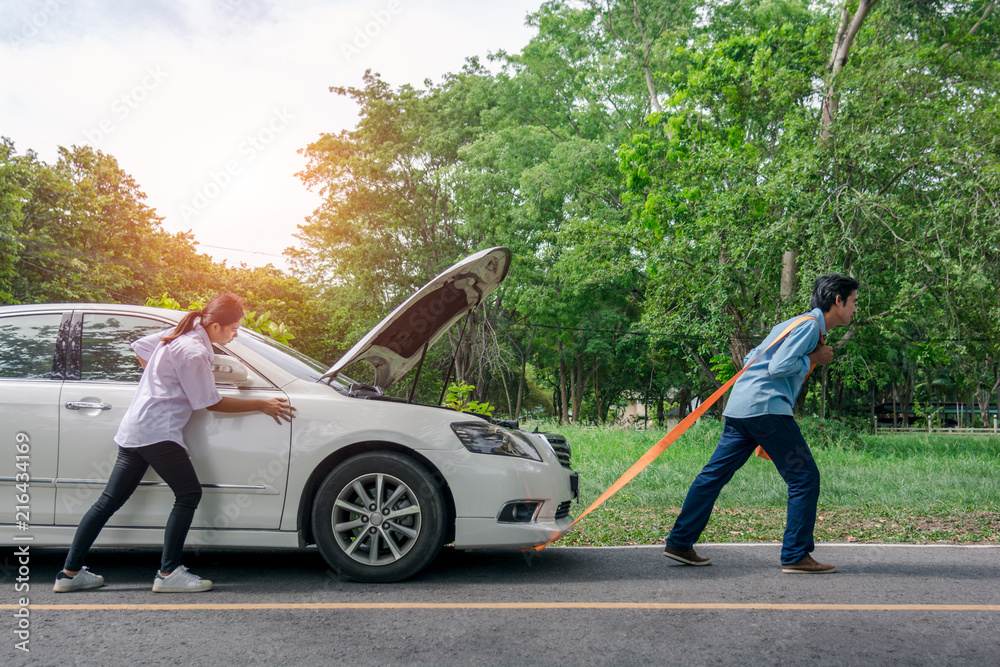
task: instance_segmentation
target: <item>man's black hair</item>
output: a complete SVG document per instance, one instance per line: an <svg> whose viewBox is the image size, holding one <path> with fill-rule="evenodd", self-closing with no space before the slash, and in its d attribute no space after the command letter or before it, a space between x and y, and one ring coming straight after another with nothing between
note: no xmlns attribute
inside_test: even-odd
<svg viewBox="0 0 1000 667"><path fill-rule="evenodd" d="M819 307L822 311L827 312L835 305L838 294L845 303L852 293L858 289L860 283L853 278L836 273L832 273L821 276L815 281L811 301L810 308Z"/></svg>

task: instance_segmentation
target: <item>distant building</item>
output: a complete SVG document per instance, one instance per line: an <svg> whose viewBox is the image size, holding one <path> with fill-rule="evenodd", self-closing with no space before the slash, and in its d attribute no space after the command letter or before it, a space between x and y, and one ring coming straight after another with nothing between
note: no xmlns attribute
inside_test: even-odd
<svg viewBox="0 0 1000 667"><path fill-rule="evenodd" d="M616 423L627 426L645 427L650 426L655 427L657 418L655 406L648 412L645 404L637 399L631 399L623 408L619 408ZM679 408L675 407L664 412L664 428L672 428L680 422ZM700 397L694 397L688 406L687 415L701 404Z"/></svg>
<svg viewBox="0 0 1000 667"><path fill-rule="evenodd" d="M908 419L904 419L903 406L897 403L887 402L874 405L874 416L878 426L903 426L904 422L912 426L926 426L928 418L933 425L944 428L969 427L970 416L974 416L976 424L991 427L997 418L997 404L990 404L984 420L978 404L971 405L959 402L936 402L911 404L906 412Z"/></svg>

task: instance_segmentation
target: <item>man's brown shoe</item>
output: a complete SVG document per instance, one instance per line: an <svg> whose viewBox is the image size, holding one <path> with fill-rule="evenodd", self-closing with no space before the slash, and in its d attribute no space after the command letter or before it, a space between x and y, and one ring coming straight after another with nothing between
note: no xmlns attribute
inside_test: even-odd
<svg viewBox="0 0 1000 667"><path fill-rule="evenodd" d="M837 571L835 566L831 564L825 564L815 561L812 557L807 555L803 559L796 563L792 564L782 564L782 573L793 573L820 574L833 573Z"/></svg>
<svg viewBox="0 0 1000 667"><path fill-rule="evenodd" d="M699 566L704 566L712 564L710 558L698 556L694 550L680 551L673 549L669 546L665 546L663 555L674 560L688 565Z"/></svg>

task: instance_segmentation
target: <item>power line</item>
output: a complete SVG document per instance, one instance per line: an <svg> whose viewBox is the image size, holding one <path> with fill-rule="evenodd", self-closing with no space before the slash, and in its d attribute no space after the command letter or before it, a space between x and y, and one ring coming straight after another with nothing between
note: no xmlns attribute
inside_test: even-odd
<svg viewBox="0 0 1000 667"><path fill-rule="evenodd" d="M499 318L485 318L485 321L496 324L504 324L529 328L538 328L606 334L617 336L625 336L629 335L666 338L697 341L714 341L715 339L704 337L679 335L671 333L662 333L630 330L626 331L607 330L582 327L571 327L556 325L539 324L528 322L521 322ZM993 338L913 338L906 342L933 342L937 343L946 342L968 343L975 342L992 342ZM759 338L762 340L766 335Z"/></svg>
<svg viewBox="0 0 1000 667"><path fill-rule="evenodd" d="M686 336L654 332L629 330L627 331L605 330L582 327L570 327L555 325L538 324L527 322L520 322L499 318L486 318L486 321L492 323L502 323L514 326L583 332L594 333L609 334L617 336L625 336L629 335L653 337L668 337L676 339L699 340L697 341L710 340L704 337Z"/></svg>
<svg viewBox="0 0 1000 667"><path fill-rule="evenodd" d="M206 244L196 241L192 244L197 248L209 248L243 253L253 255L260 255L285 260L286 256L273 253ZM26 245L34 245L38 247L43 247L57 251L66 249L66 246L41 242L36 239L31 239L0 233L0 239L7 240ZM92 260L98 261L98 258L92 255L83 255ZM76 253L79 255L79 248L70 248Z"/></svg>
<svg viewBox="0 0 1000 667"><path fill-rule="evenodd" d="M280 255L261 251L247 250L221 246L212 245L196 242L196 246L204 248L210 248L245 253L253 255L262 255L281 259L285 259L284 255Z"/></svg>

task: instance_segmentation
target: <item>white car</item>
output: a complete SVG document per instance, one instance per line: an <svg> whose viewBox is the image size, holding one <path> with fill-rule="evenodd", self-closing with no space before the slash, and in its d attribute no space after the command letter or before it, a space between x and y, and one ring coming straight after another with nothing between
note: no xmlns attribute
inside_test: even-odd
<svg viewBox="0 0 1000 667"><path fill-rule="evenodd" d="M303 548L315 543L330 566L348 578L373 582L399 581L424 569L448 542L460 549L533 546L549 541L571 525L570 503L577 496L578 478L570 466L570 449L561 435L523 432L517 425L386 396L384 390L420 363L429 346L496 288L506 275L511 251L498 246L475 254L441 274L394 311L331 368L245 328L225 347L216 346L215 372L221 395L245 398L283 396L298 409L294 421L279 425L263 413L241 414L195 411L183 434L205 492L186 542L188 548L219 547ZM103 490L118 453L113 437L136 389L141 369L129 344L147 333L171 328L185 313L138 306L103 304L42 304L0 307L0 444L0 546L68 546L82 517ZM174 494L151 470L130 500L111 519L95 546L160 546ZM355 383L339 371L362 359L375 367L375 385Z"/></svg>

